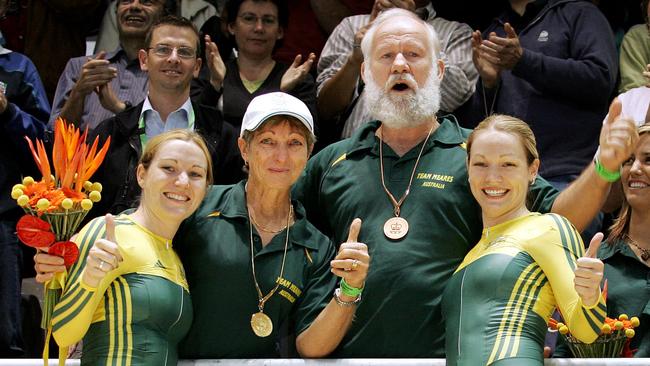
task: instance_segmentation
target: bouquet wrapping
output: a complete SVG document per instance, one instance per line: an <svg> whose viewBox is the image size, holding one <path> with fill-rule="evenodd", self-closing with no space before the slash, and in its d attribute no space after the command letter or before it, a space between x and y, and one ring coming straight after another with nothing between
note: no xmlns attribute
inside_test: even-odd
<svg viewBox="0 0 650 366"><path fill-rule="evenodd" d="M629 348L629 343L635 334L634 328L639 326L640 322L638 317L628 318L627 314L621 314L619 317L614 319L606 317L605 322L601 328L601 333L593 343L587 344L580 341L573 337L566 325L552 318L549 322L549 327L551 331L558 331L567 344L574 357L579 358L604 358L633 357Z"/></svg>
<svg viewBox="0 0 650 366"><path fill-rule="evenodd" d="M553 332L557 331L568 346L574 357L579 358L606 358L633 357L633 351L629 348L630 341L635 335L634 329L640 325L640 321L638 317L629 318L627 314L622 314L617 318L606 317L604 323L601 327L601 332L595 341L589 344L581 342L571 334L567 325L552 318L548 321L549 331ZM603 297L607 299L607 281L605 281L603 292Z"/></svg>

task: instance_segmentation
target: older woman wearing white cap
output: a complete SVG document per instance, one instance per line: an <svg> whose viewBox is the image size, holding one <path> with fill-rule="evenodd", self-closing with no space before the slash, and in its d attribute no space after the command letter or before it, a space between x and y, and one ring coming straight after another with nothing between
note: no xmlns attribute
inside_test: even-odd
<svg viewBox="0 0 650 366"><path fill-rule="evenodd" d="M292 345L285 342L295 336L295 349L302 357L323 357L335 349L351 323L364 286L370 260L366 244L356 242L362 220L356 219L351 223L348 240L336 250L332 242L307 221L302 205L290 197L291 187L303 171L315 140L312 117L306 105L298 99L285 93L277 92L258 96L250 103L242 123L239 146L249 171L249 178L235 185L210 187L201 206L182 224L174 238L174 246L183 264L192 299L194 318L190 330L178 350L180 358L265 358L294 355ZM53 272L56 267L46 266L36 257L39 272ZM174 331L175 323L168 329L159 329L162 333Z"/></svg>
<svg viewBox="0 0 650 366"><path fill-rule="evenodd" d="M361 223L358 219L351 224L349 240L341 245L337 254L333 244L307 221L301 204L290 197L291 187L303 171L314 143L313 119L306 105L292 95L276 92L256 97L250 104L243 119L238 146L249 169L249 179L233 186L214 186L208 193L201 207L180 229L176 238L179 254L184 264L194 306L194 323L179 353L186 358L246 358L287 356L279 347L281 335L296 334L295 345L299 354L305 357L322 357L331 352L338 344L351 322L365 282L369 261L367 247L356 240ZM337 276L341 277L340 287L336 288Z"/></svg>

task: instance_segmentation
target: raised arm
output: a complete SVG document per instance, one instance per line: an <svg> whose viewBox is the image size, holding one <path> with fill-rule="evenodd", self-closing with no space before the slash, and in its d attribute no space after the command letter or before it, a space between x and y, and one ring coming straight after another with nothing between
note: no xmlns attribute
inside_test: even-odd
<svg viewBox="0 0 650 366"><path fill-rule="evenodd" d="M330 120L344 111L354 98L358 84L363 57L360 47L361 41L370 23L362 24L366 21L364 16L356 16L344 19L332 33L322 51L318 65L317 89L318 101L318 112L322 120Z"/></svg>
<svg viewBox="0 0 650 366"><path fill-rule="evenodd" d="M622 107L619 101L615 100L610 107L608 117L602 127L600 137L600 148L596 162L588 166L578 178L559 194L552 207L552 211L568 218L580 231L587 227L593 218L602 207L609 194L611 183L617 179L606 180L608 176L617 175L622 164L631 154L638 140L638 135L635 123L631 120L620 115Z"/></svg>
<svg viewBox="0 0 650 366"><path fill-rule="evenodd" d="M109 67L109 61L105 59L105 52L101 51L95 58L88 58L86 62L79 66L77 60L73 59L68 62L59 80L54 99L52 111L50 118L50 123L52 123L56 117L60 116L74 123L78 126L82 123L81 118L82 118L86 97L97 90L99 93L99 87L109 84L111 80L117 76L117 70L113 67Z"/></svg>
<svg viewBox="0 0 650 366"><path fill-rule="evenodd" d="M86 333L92 321L107 288L114 279L121 274L120 263L122 259L115 238L115 224L111 215L107 215L106 219L102 218L95 219L82 230L77 238L81 258L71 267L62 296L55 308L52 317L53 334L59 346L65 347L80 341ZM103 238L95 240L96 237Z"/></svg>
<svg viewBox="0 0 650 366"><path fill-rule="evenodd" d="M465 103L474 93L478 77L478 73L472 59L472 30L468 25L439 19L435 25L444 48L441 56L445 64L444 76L441 86L441 109L445 111L452 112Z"/></svg>
<svg viewBox="0 0 650 366"><path fill-rule="evenodd" d="M336 275L342 278L341 288L336 290L335 296L319 314L309 327L300 333L296 340L296 347L301 356L309 358L325 357L335 349L343 338L351 324L356 310L356 305L361 299L361 291L364 286L370 261L367 246L357 241L361 226L361 219L355 219L351 225L347 242L341 245L337 255L331 262L331 271Z"/></svg>
<svg viewBox="0 0 650 366"><path fill-rule="evenodd" d="M582 281L584 274L589 272L586 268L586 264L590 258L583 258L585 255L583 243L578 233L568 220L558 215L550 215L549 218L554 221L555 230L548 230L529 247L529 253L542 269L550 284L557 306L572 334L581 341L588 343L593 342L599 334L606 315L606 305L598 286L602 277L602 266L599 278ZM583 276L578 280L581 287L574 285L574 276Z"/></svg>

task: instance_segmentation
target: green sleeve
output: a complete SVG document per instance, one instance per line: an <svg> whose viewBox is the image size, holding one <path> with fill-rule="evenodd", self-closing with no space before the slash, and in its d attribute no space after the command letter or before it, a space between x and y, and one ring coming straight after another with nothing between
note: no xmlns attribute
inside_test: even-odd
<svg viewBox="0 0 650 366"><path fill-rule="evenodd" d="M584 306L578 294L575 290L573 281L577 258L584 255L584 247L579 233L566 218L555 214L549 214L544 217L553 221L551 229L546 231L531 244L528 250L532 257L541 267L548 279L558 308L572 335L582 342L591 343L598 337L606 316L606 307L604 299L601 297L596 305L588 308Z"/></svg>
<svg viewBox="0 0 650 366"><path fill-rule="evenodd" d="M554 202L560 192L543 178L538 176L533 184L531 185L528 197L528 207L531 212L550 213Z"/></svg>
<svg viewBox="0 0 650 366"><path fill-rule="evenodd" d="M330 301L337 283L337 277L330 270L330 261L335 257L335 252L334 245L329 241L325 241L327 242L320 246L317 255L312 251L313 264L307 271L309 277L303 290L303 295L296 307L295 314L295 330L297 335L306 330Z"/></svg>
<svg viewBox="0 0 650 366"><path fill-rule="evenodd" d="M331 236L331 229L326 219L323 215L320 202L321 196L320 192L321 184L330 165L332 148L320 152L310 159L306 167L298 181L294 184L292 192L293 198L301 202L305 209L307 214L308 221L313 224L316 228L327 236Z"/></svg>
<svg viewBox="0 0 650 366"><path fill-rule="evenodd" d="M68 278L62 295L54 310L52 318L52 327L54 338L59 346L64 347L71 345L81 340L87 331L106 290L114 279L121 274L125 266L121 265L116 269L107 273L106 277L102 280L97 288L91 288L82 281L82 275L86 265L88 253L96 240L104 237L105 229L104 217L99 217L86 225L80 232L76 240L79 250L79 260L70 268Z"/></svg>

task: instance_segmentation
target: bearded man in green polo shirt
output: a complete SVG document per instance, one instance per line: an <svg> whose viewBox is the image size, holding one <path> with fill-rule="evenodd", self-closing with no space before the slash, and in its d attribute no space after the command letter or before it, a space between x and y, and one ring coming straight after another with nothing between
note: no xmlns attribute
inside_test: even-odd
<svg viewBox="0 0 650 366"><path fill-rule="evenodd" d="M440 94L440 83L444 83L444 61L438 55L440 43L434 30L413 13L400 9L391 9L381 14L368 30L360 46L365 57L361 72L366 85L367 103L375 121L370 121L350 138L329 146L312 158L294 190L304 205L310 221L335 242L342 242L353 219L358 216L365 221L358 240L368 245L373 264L366 280L363 300L357 308L355 320L333 357L444 357L444 325L441 318L440 303L445 284L465 255L480 237L482 225L479 207L472 196L468 184L465 143L469 131L459 127L453 116L437 117ZM570 187L560 194L540 177L531 187L532 211L559 213L570 219L578 229L583 229L599 209L609 190L609 184L591 164ZM628 156L638 137L630 120L618 119L605 124L602 131L599 164L609 171L615 171ZM500 72L495 65L491 71Z"/></svg>

